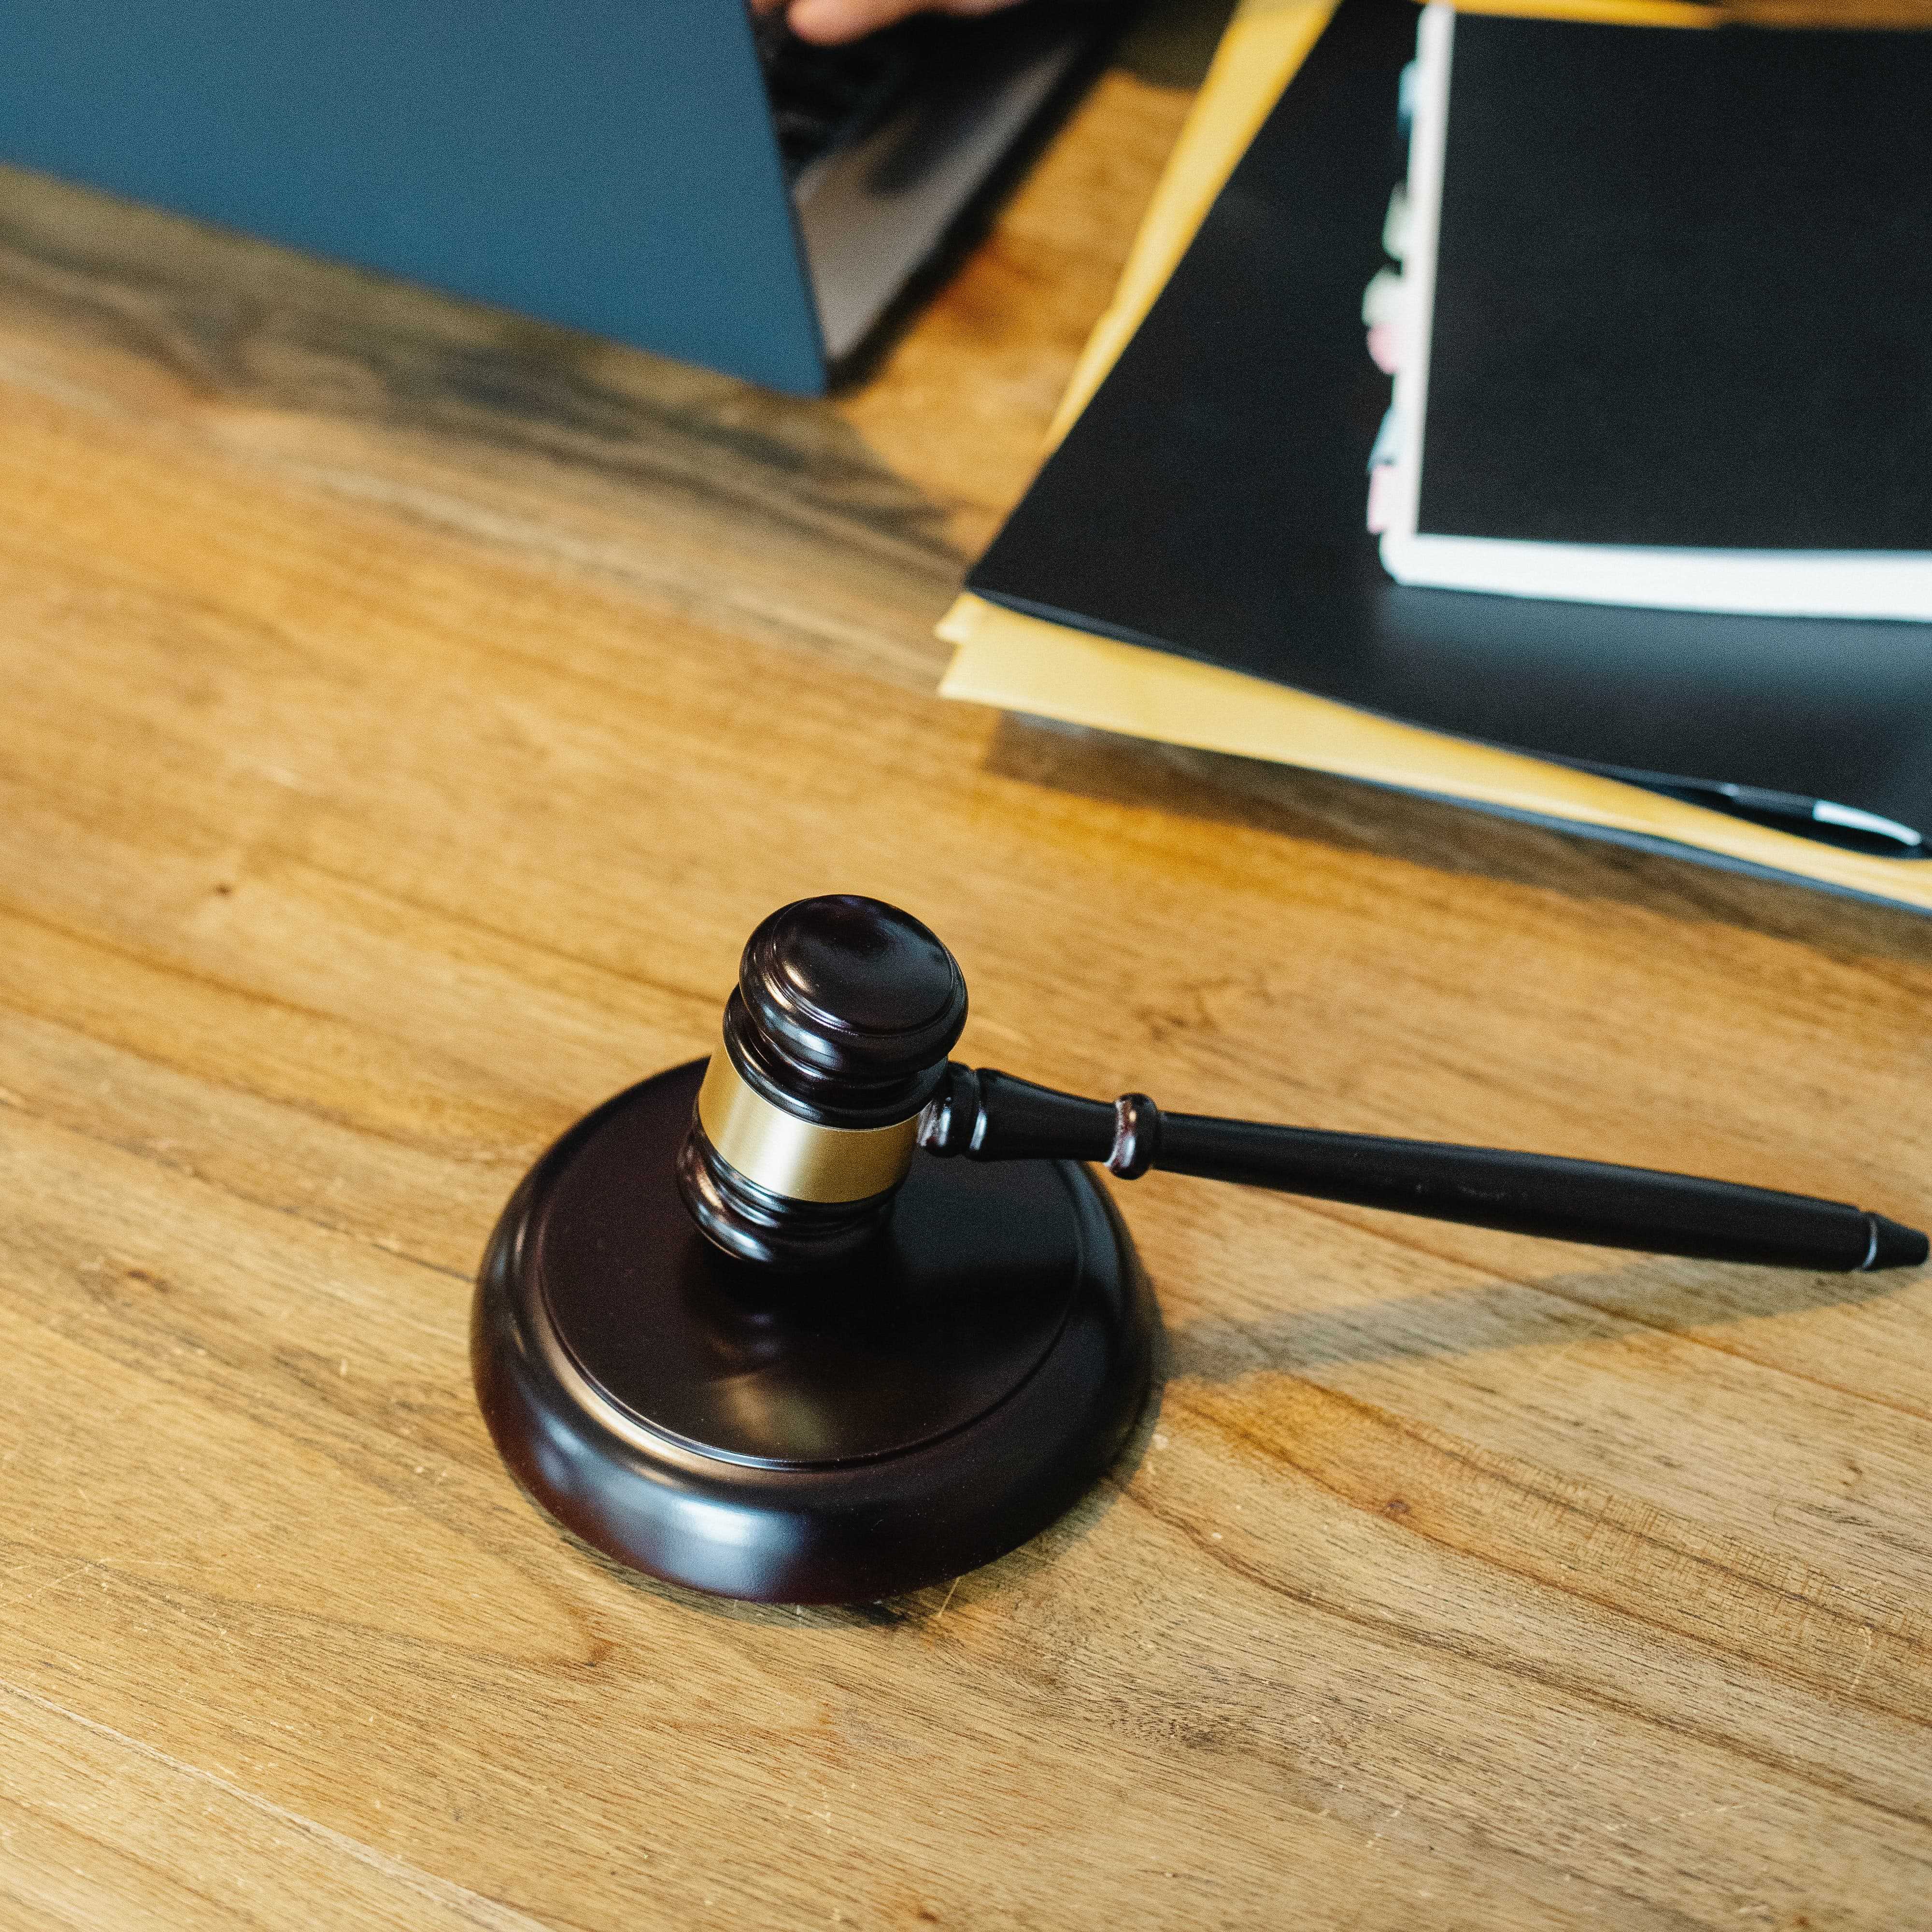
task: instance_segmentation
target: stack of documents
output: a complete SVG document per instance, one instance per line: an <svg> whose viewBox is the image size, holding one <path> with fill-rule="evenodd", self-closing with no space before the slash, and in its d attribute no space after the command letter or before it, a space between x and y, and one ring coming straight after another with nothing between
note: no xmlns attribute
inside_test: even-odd
<svg viewBox="0 0 1932 1932"><path fill-rule="evenodd" d="M1384 0L1312 5L1252 0L1237 16L1121 284L1062 411L1058 446L942 627L958 647L946 693L1104 728L1322 770L1932 910L1932 502L1922 454L1932 442L1932 252L1918 244L1932 204L1932 35L1684 27L1719 10L1685 4L1567 9L1670 26L1480 16ZM1366 528L1372 466L1384 530Z"/></svg>

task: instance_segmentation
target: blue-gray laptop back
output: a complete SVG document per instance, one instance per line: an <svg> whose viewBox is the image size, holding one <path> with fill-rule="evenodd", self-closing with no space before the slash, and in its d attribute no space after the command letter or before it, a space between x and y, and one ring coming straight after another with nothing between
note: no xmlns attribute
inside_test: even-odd
<svg viewBox="0 0 1932 1932"><path fill-rule="evenodd" d="M0 0L0 159L803 394L825 386L819 322L741 0Z"/></svg>

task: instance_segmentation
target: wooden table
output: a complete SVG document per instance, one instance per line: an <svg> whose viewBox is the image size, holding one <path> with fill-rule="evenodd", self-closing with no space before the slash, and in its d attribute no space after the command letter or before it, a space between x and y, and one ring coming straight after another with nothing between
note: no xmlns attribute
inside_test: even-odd
<svg viewBox="0 0 1932 1932"><path fill-rule="evenodd" d="M465 1350L470 1274L496 1209L533 1155L581 1110L649 1070L707 1050L742 938L778 902L824 889L878 892L939 926L974 988L967 1052L1066 1086L1306 1120L1682 1166L1932 1217L1932 931L1912 920L1315 779L1043 729L935 700L932 620L1005 506L1113 273L1186 97L1116 70L869 386L830 406L798 404L13 176L0 181L0 1924L46 1927L1874 1927L1932 1926L1932 1278L1818 1278L1571 1249L1151 1177L1126 1197L1168 1327L1166 1393L1114 1478L1034 1545L947 1588L851 1612L746 1609L640 1582L568 1544L507 1480L472 1406Z"/></svg>

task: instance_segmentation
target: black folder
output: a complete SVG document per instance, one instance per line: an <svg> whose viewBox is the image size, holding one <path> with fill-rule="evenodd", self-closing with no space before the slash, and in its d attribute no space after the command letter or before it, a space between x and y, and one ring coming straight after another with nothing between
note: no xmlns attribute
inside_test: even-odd
<svg viewBox="0 0 1932 1932"><path fill-rule="evenodd" d="M1207 662L1436 731L1615 775L1683 783L1682 797L1724 802L1699 782L1829 802L1932 835L1932 625L1636 609L1398 586L1385 574L1364 520L1366 467L1390 390L1364 351L1363 289L1383 264L1383 214L1404 164L1394 116L1402 70L1414 52L1418 13L1406 0L1344 0L1234 173L1144 322L967 583L980 598L1053 622ZM1932 322L1932 176L1916 167L1918 244L1869 264L1869 280L1844 292L1847 305L1884 302ZM1932 364L1923 350L1890 372L1859 371L1893 398L1882 430L1932 452ZM1932 35L1872 34L1874 51L1917 74L1916 98L1932 100ZM1458 28L1525 36L1667 31L1466 16ZM1886 531L1932 528L1925 488ZM1681 35L1713 44L1769 30L1730 27ZM1821 826L1817 836L1883 853L1886 845ZM1778 128L1737 130L1740 142L1776 142Z"/></svg>

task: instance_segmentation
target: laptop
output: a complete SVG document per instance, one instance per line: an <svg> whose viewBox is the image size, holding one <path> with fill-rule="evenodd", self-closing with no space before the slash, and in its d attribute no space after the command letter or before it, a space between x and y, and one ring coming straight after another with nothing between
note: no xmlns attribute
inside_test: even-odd
<svg viewBox="0 0 1932 1932"><path fill-rule="evenodd" d="M1090 67L1112 10L1076 0L1040 0L980 19L917 19L844 49L817 49L728 0L0 0L0 160L800 394L818 394L860 355L894 304Z"/></svg>

